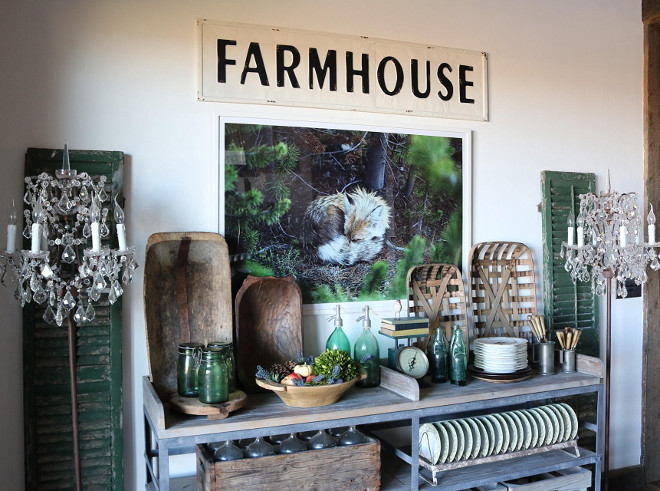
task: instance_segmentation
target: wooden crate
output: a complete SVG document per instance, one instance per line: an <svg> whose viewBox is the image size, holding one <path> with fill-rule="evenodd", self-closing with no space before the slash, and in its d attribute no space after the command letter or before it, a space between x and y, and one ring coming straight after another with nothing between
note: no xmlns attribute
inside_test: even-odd
<svg viewBox="0 0 660 491"><path fill-rule="evenodd" d="M586 491L591 487L592 481L592 475L591 471L585 468L577 467L541 474L527 478L501 483L507 491L545 491L549 490L558 491Z"/></svg>
<svg viewBox="0 0 660 491"><path fill-rule="evenodd" d="M337 447L320 450L311 450L294 454L273 456L224 462L216 462L206 445L196 445L197 470L197 489L204 491L217 491L225 489L252 489L280 491L284 489L317 490L376 490L380 488L380 441L370 438L368 443L358 445Z"/></svg>

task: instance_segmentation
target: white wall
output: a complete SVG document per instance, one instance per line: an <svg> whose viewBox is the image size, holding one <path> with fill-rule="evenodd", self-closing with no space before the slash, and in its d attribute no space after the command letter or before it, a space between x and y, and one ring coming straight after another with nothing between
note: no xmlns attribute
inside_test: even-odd
<svg viewBox="0 0 660 491"><path fill-rule="evenodd" d="M639 0L527 1L519 0L407 1L338 0L323 3L300 0L265 0L151 1L119 0L102 2L25 0L5 3L0 21L0 165L0 228L4 226L13 198L21 198L24 150L29 146L60 148L66 137L72 149L122 150L126 153L125 188L129 241L136 245L143 265L146 240L153 232L194 230L217 231L216 188L216 123L219 115L238 114L272 118L289 117L303 120L388 125L417 129L472 130L473 139L473 241L516 240L531 246L541 275L541 218L536 206L540 201L540 172L546 169L596 172L600 188L610 168L613 187L620 191L643 191L643 40ZM267 107L235 106L196 102L197 49L195 19L202 18L301 28L484 51L489 54L490 122L472 122ZM640 463L640 423L642 306L639 300L614 301L612 466L616 468ZM0 347L0 434L0 470L6 489L23 488L20 311L7 292L0 293L4 337ZM144 484L141 378L147 371L141 276L124 294L124 422L126 489L141 489Z"/></svg>

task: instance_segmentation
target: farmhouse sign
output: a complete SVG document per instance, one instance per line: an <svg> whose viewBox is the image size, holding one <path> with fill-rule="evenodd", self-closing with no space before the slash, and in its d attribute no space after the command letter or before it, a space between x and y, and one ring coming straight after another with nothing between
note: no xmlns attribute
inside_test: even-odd
<svg viewBox="0 0 660 491"><path fill-rule="evenodd" d="M476 120L488 120L487 89L487 61L485 53L355 36L344 36L308 31L241 24L215 22L199 19L198 23L200 40L200 70L198 100L210 101L270 104L406 114Z"/></svg>

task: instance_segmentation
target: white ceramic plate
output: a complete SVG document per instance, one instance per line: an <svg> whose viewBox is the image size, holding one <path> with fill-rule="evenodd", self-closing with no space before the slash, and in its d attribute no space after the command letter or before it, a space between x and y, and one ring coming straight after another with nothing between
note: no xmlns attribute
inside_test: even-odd
<svg viewBox="0 0 660 491"><path fill-rule="evenodd" d="M500 414L508 424L510 433L510 443L509 450L512 452L520 450L522 446L522 437L523 435L519 433L517 424L510 414L511 413L500 413Z"/></svg>
<svg viewBox="0 0 660 491"><path fill-rule="evenodd" d="M565 403L558 403L567 410L571 418L572 426L572 433L570 439L574 439L577 437L578 429L579 424L577 416L575 412L571 406Z"/></svg>
<svg viewBox="0 0 660 491"><path fill-rule="evenodd" d="M531 411L539 416L545 429L545 439L542 445L550 445L554 440L554 427L548 415L543 411L538 408L531 408L530 411Z"/></svg>
<svg viewBox="0 0 660 491"><path fill-rule="evenodd" d="M497 438L495 429L493 424L491 420L485 416L481 416L476 418L482 422L488 434L488 443L489 443L487 456L495 454Z"/></svg>
<svg viewBox="0 0 660 491"><path fill-rule="evenodd" d="M448 433L444 425L438 424L434 424L434 425L439 434L441 444L440 445L440 452L438 460L438 463L442 464L446 462L449 455L449 438Z"/></svg>
<svg viewBox="0 0 660 491"><path fill-rule="evenodd" d="M464 451L462 459L466 460L470 459L472 454L474 441L473 438L473 434L470 426L462 419L458 419L454 421L456 421L462 428L465 443L464 446Z"/></svg>
<svg viewBox="0 0 660 491"><path fill-rule="evenodd" d="M486 416L486 417L492 425L495 432L495 447L493 453L490 455L496 455L502 453L504 445L504 434L501 425L500 421L491 414Z"/></svg>
<svg viewBox="0 0 660 491"><path fill-rule="evenodd" d="M501 428L502 434L502 448L501 453L506 453L510 451L510 446L511 440L509 428L508 424L504 418L498 413L491 414L498 422Z"/></svg>
<svg viewBox="0 0 660 491"><path fill-rule="evenodd" d="M474 418L469 418L476 426L480 434L480 448L479 457L486 457L490 455L490 450L491 446L490 441L490 436L487 428L483 421L480 418L476 417Z"/></svg>
<svg viewBox="0 0 660 491"><path fill-rule="evenodd" d="M449 445L449 455L446 461L448 463L455 462L458 449L458 439L455 427L448 422L444 421L440 423L445 429L448 435Z"/></svg>
<svg viewBox="0 0 660 491"><path fill-rule="evenodd" d="M571 439L572 429L572 423L571 418L568 412L564 407L559 404L554 404L551 406L559 412L564 423L564 433L562 441L567 441Z"/></svg>
<svg viewBox="0 0 660 491"><path fill-rule="evenodd" d="M558 434L555 440L557 443L562 442L567 440L566 435L566 427L562 413L553 405L546 405L545 408L550 411L554 413L559 425L559 429Z"/></svg>
<svg viewBox="0 0 660 491"><path fill-rule="evenodd" d="M474 418L464 418L463 421L469 426L472 433L472 442L473 440L472 450L470 458L474 459L478 457L481 452L481 447L482 443L481 438L481 433L479 428L473 419Z"/></svg>
<svg viewBox="0 0 660 491"><path fill-rule="evenodd" d="M545 445L546 433L545 420L535 411L531 409L525 409L525 413L535 420L536 426L538 434L537 442L535 447L539 447Z"/></svg>
<svg viewBox="0 0 660 491"><path fill-rule="evenodd" d="M528 449L530 445L531 439L531 430L527 418L519 411L510 411L510 414L514 420L516 420L519 425L519 432L522 436L522 442L521 449Z"/></svg>
<svg viewBox="0 0 660 491"><path fill-rule="evenodd" d="M420 426L419 431L419 455L434 466L437 463L440 455L441 447L441 440L438 431L434 425L426 423Z"/></svg>
<svg viewBox="0 0 660 491"><path fill-rule="evenodd" d="M524 409L519 412L528 420L531 433L530 448L533 448L537 446L539 441L539 431L537 421L535 417L526 410Z"/></svg>
<svg viewBox="0 0 660 491"><path fill-rule="evenodd" d="M559 422L555 413L546 406L540 406L538 409L545 413L547 415L551 422L553 430L553 436L551 444L557 443L559 439L563 436L563 428L560 428Z"/></svg>
<svg viewBox="0 0 660 491"><path fill-rule="evenodd" d="M510 337L484 337L475 339L474 345L479 347L479 345L490 348L498 348L507 349L512 346L519 345L527 345L527 340L522 338Z"/></svg>
<svg viewBox="0 0 660 491"><path fill-rule="evenodd" d="M457 450L455 461L459 461L463 459L463 457L465 450L465 437L463 429L459 423L455 420L450 420L446 422L454 428L456 434Z"/></svg>

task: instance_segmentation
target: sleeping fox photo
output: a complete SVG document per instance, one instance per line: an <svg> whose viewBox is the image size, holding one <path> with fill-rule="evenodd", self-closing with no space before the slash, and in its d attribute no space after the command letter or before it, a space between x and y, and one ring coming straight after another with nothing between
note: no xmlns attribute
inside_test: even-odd
<svg viewBox="0 0 660 491"><path fill-rule="evenodd" d="M234 283L239 285L246 276L293 276L302 290L304 303L316 303L396 299L406 296L406 277L408 268L431 261L461 265L462 240L462 138L334 129L226 123L225 128L224 168L225 198L225 237L229 247Z"/></svg>

